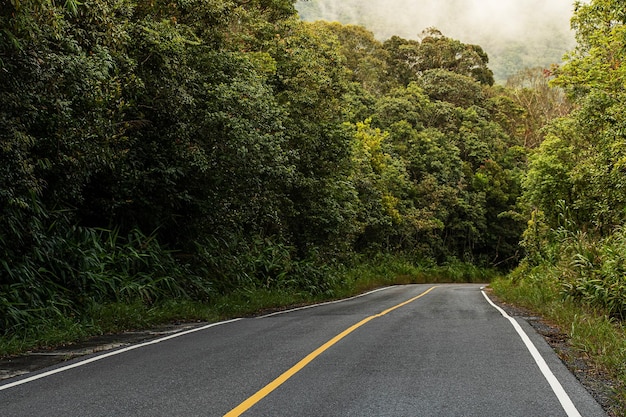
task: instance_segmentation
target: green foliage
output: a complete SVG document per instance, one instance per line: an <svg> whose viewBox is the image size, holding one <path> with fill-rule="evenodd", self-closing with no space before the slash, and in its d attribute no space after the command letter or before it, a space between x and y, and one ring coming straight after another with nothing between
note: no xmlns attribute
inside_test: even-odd
<svg viewBox="0 0 626 417"><path fill-rule="evenodd" d="M450 256L473 262L488 264L514 264L519 255L517 245L523 225L521 217L516 214L518 198L521 194L520 181L526 153L516 145L516 139L509 137L497 121L499 108L490 101L480 85L471 78L444 70L425 71L419 82L410 83L406 88L396 88L378 100L372 122L373 126L389 131L388 151L408 174L398 211L402 219L392 241L396 248L415 248L419 252L443 261Z"/></svg>
<svg viewBox="0 0 626 417"><path fill-rule="evenodd" d="M623 39L624 23L621 17L621 6L611 1L595 1L590 4L578 4L572 23L577 32L578 48L569 55L567 63L557 71L554 83L563 87L577 101L579 108L567 122L556 122L554 130L561 148L570 154L558 153L559 163L555 168L561 170L560 177L567 177L557 182L562 189L558 196L568 204L574 217L573 221L583 228L593 228L603 235L610 233L613 228L623 223L624 205L621 166L624 130L623 111L622 73L620 62L623 57ZM554 158L554 151L546 149L548 156ZM546 193L535 192L535 197Z"/></svg>
<svg viewBox="0 0 626 417"><path fill-rule="evenodd" d="M317 31L327 31L329 37L336 36L339 43L339 51L345 58L345 67L349 72L350 79L366 91L376 95L384 94L393 84L390 78L388 51L384 48L382 43L376 40L372 32L361 26L351 25L345 25L335 22L318 21L311 25Z"/></svg>
<svg viewBox="0 0 626 417"><path fill-rule="evenodd" d="M594 0L587 4L577 1L576 10L572 19L572 27L576 32L577 48L566 56L566 63L557 73L556 84L562 86L575 98L581 98L593 90L601 90L611 94L615 93L620 94L623 90L625 71L622 64L624 53L624 34L626 30L623 7L620 1L614 0Z"/></svg>
<svg viewBox="0 0 626 417"><path fill-rule="evenodd" d="M564 292L575 300L594 307L602 308L609 316L624 320L626 316L626 260L625 256L626 242L626 233L621 229L616 231L606 239L598 241L582 233L568 233L562 243L563 256L570 261L568 266L562 266Z"/></svg>
<svg viewBox="0 0 626 417"><path fill-rule="evenodd" d="M569 116L553 120L543 131L546 140L531 154L528 174L524 181L524 200L533 213L523 240L528 256L524 264L534 268L529 276L524 268L516 272L517 282L515 286L522 292L520 299L532 298L531 293L541 291L551 294L552 300L546 300L545 305L563 304L577 312L566 317L573 344L624 384L622 333L616 333L616 320L623 321L625 317L626 283L624 279L624 193L622 168L624 133L622 78L623 40L624 22L621 18L622 8L617 2L599 0L586 4L577 4L573 22L579 44L576 50L569 54L567 63L557 70L553 84L563 87L577 107Z"/></svg>
<svg viewBox="0 0 626 417"><path fill-rule="evenodd" d="M563 352L565 361L571 363L578 363L582 360L593 370L609 380L612 387L610 410L611 415L622 415L626 409L626 374L624 366L626 362L626 334L623 322L619 322L597 306L582 305L572 296L564 297L561 275L561 270L545 265L531 267L523 262L521 267L507 277L494 279L490 285L495 295L505 302L526 308L558 328L568 336L569 349ZM571 236L573 246L580 246L580 237Z"/></svg>
<svg viewBox="0 0 626 417"><path fill-rule="evenodd" d="M402 200L411 186L406 170L399 160L390 155L389 133L371 127L371 118L362 123L356 123L354 135L354 148L352 158L354 169L350 180L354 186L359 198L359 212L357 217L360 227L359 234L356 244L358 250L368 247L383 247L390 244L389 238L395 234L394 229L405 221L405 209L402 205Z"/></svg>
<svg viewBox="0 0 626 417"><path fill-rule="evenodd" d="M523 183L526 190L525 197L533 207L540 210L547 219L548 224L555 228L559 221L561 202L571 204L572 185L569 173L576 163L572 157L573 150L559 138L550 135L541 145L538 151L530 156L528 173Z"/></svg>
<svg viewBox="0 0 626 417"><path fill-rule="evenodd" d="M69 213L53 212L42 218L36 218L31 221L32 245L18 260L14 258L12 265L3 259L0 274L0 310L2 314L1 333L18 332L30 323L80 315L92 305L113 301L118 302L138 302L149 305L167 298L187 298L192 294L197 297L203 293L206 298L212 291L210 284L203 282L191 274L189 270L174 259L173 254L160 246L154 235L147 236L135 230L127 237L121 238L117 231L92 229L71 225Z"/></svg>
<svg viewBox="0 0 626 417"><path fill-rule="evenodd" d="M208 239L198 246L198 254L199 268L209 279L217 293L223 294L240 290L250 291L258 289L299 292L304 292L308 294L321 294L331 290L337 277L330 267L320 262L319 255L312 251L307 259L298 259L295 248L269 238L263 238L258 236L251 241L247 236L235 235L228 240Z"/></svg>
<svg viewBox="0 0 626 417"><path fill-rule="evenodd" d="M487 55L480 46L464 44L459 41L444 36L441 32L434 28L423 31L421 41L409 40L394 36L384 42L383 46L388 52L388 64L392 74L401 85L407 85L426 71L436 69L441 69L467 76L484 85L494 85L493 73L487 66L489 60Z"/></svg>
<svg viewBox="0 0 626 417"><path fill-rule="evenodd" d="M438 101L444 101L453 104L458 107L469 107L473 105L481 105L484 100L483 92L481 86L475 82L472 78L450 71L441 69L425 70L420 79L420 85L431 100Z"/></svg>
<svg viewBox="0 0 626 417"><path fill-rule="evenodd" d="M566 97L563 89L550 86L550 80L553 76L552 71L542 68L531 68L517 73L508 78L506 83L507 89L502 92L509 96L519 108L521 117L515 117L516 125L520 128L519 135L523 137L523 145L529 148L534 148L541 144L544 139L544 134L542 130L546 124L554 119L568 115L572 109L572 104Z"/></svg>
<svg viewBox="0 0 626 417"><path fill-rule="evenodd" d="M34 323L64 323L62 317L89 323L90 317L109 322L119 312L119 327L142 323L136 312L150 317L152 309L172 301L218 303L226 297L257 308L267 294L298 294L301 298L335 296L345 283L337 271L364 253L401 254L409 259L431 259L445 265L435 279L474 279L468 264L510 266L518 259L516 246L523 223L516 214L524 156L515 125L506 118L518 110L494 89L487 56L479 46L463 44L431 29L419 43L395 37L382 43L363 27L300 22L290 0L215 1L199 0L163 2L97 0L90 2L19 1L0 5L0 301L1 333L18 334Z"/></svg>
<svg viewBox="0 0 626 417"><path fill-rule="evenodd" d="M568 55L566 64L557 69L554 84L563 87L578 107L569 116L553 120L543 131L546 140L531 154L528 174L524 181L524 200L534 215L524 236L524 244L528 251L530 263L537 265L549 265L557 274L564 293L577 302L600 309L610 316L623 320L626 296L623 275L623 229L626 211L623 168L624 152L624 117L623 72L620 62L624 58L623 35L625 24L621 5L613 1L596 0L588 4L577 4L572 24L577 33L578 48Z"/></svg>

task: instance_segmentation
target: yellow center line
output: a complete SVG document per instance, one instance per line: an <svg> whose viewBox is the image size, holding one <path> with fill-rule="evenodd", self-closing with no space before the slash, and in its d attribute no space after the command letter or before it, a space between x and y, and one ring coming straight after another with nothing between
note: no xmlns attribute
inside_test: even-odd
<svg viewBox="0 0 626 417"><path fill-rule="evenodd" d="M369 316L340 333L308 355L291 368L275 379L225 415L223 417L234 417L239 416L256 404L273 391L306 366L325 351L358 328L372 320L383 316L394 310L404 306L424 296L436 288L435 285L419 295L375 315Z"/></svg>

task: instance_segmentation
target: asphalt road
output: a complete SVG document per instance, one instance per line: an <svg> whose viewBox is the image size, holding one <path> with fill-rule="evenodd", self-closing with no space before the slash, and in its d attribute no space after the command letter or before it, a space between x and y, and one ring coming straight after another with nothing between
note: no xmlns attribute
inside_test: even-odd
<svg viewBox="0 0 626 417"><path fill-rule="evenodd" d="M475 416L480 417L605 416L601 408L563 365L543 339L523 320L510 320L488 302L478 285L417 285L392 287L352 299L268 316L231 321L115 351L67 362L35 373L3 381L0 385L0 417L178 416L383 416Z"/></svg>

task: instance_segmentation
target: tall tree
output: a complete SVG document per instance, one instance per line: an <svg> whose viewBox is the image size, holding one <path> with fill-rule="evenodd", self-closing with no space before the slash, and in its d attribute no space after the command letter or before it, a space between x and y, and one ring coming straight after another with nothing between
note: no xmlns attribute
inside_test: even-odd
<svg viewBox="0 0 626 417"><path fill-rule="evenodd" d="M622 2L610 0L595 0L587 4L577 3L572 23L579 45L567 58L567 62L556 71L555 85L563 87L575 101L578 108L566 121L556 121L548 132L553 137L533 158L527 186L530 201L546 213L551 226L556 227L558 219L553 207L554 199L561 199L566 205L567 213L560 213L581 228L592 230L604 235L624 221L624 204L626 196L623 192L623 169L626 153L626 138L623 117L626 99L623 89L626 73L621 63L624 58L626 26Z"/></svg>
<svg viewBox="0 0 626 417"><path fill-rule="evenodd" d="M554 83L565 88L574 98L580 98L594 89L599 89L611 94L618 94L622 92L626 74L626 69L622 64L624 56L626 25L626 16L622 3L618 0L594 0L589 3L577 2L572 20L572 27L576 32L577 47L565 57L567 62L557 72L557 77Z"/></svg>
<svg viewBox="0 0 626 417"><path fill-rule="evenodd" d="M339 42L340 53L346 58L344 65L350 72L350 78L361 85L365 90L375 95L379 95L389 90L390 82L388 63L389 59L387 50L383 48L383 44L375 38L373 33L361 26L351 25L345 25L335 22L318 21L312 25L319 31L325 30L329 32L329 36L335 36Z"/></svg>
<svg viewBox="0 0 626 417"><path fill-rule="evenodd" d="M506 92L524 112L523 118L518 121L523 128L523 132L520 132L523 137L523 143L526 148L535 148L542 142L543 138L541 130L547 123L556 118L568 115L572 109L572 103L567 98L562 88L551 86L550 81L553 77L552 70L539 68L530 68L522 71L510 77L506 83Z"/></svg>
<svg viewBox="0 0 626 417"><path fill-rule="evenodd" d="M447 37L434 27L422 32L421 41L407 40L394 36L384 42L384 47L389 53L389 65L399 82L404 85L415 79L426 71L434 69L442 69L471 77L480 83L486 85L494 85L493 73L488 67L489 58L480 46L468 44Z"/></svg>

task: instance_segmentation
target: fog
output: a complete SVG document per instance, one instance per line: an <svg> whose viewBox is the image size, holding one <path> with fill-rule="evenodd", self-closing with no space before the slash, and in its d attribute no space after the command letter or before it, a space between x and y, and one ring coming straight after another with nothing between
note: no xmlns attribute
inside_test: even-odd
<svg viewBox="0 0 626 417"><path fill-rule="evenodd" d="M365 26L375 34L378 39L383 40L395 35L410 39L418 39L421 32L426 28L435 27L448 36L464 42L481 45L490 56L490 65L500 82L524 67L545 66L561 62L563 54L575 46L574 35L570 28L570 20L573 10L573 0L371 0L365 2L361 0L311 0L295 3L302 18L309 21L321 19Z"/></svg>

